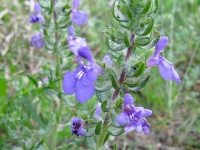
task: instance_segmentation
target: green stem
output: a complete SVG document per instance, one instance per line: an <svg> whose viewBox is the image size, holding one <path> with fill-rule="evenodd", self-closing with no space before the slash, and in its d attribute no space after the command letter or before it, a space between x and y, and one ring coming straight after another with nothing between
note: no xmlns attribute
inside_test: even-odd
<svg viewBox="0 0 200 150"><path fill-rule="evenodd" d="M56 49L55 47L56 53L56 60L57 64L56 73L56 77L59 79L61 76L61 63L60 58L61 60L58 47L59 38L58 37L57 25L56 27L57 16L56 12L54 8L56 4L56 0L52 0L53 6L53 15L55 27L55 35ZM59 101L60 99L60 103L59 107L60 105L59 111L56 118L58 123L61 121L62 111L63 106L62 103L62 99L61 101L62 97L61 93L60 91L58 94ZM58 126L57 123L56 123L53 135L52 144L51 149L54 150L56 148L57 138L57 130ZM62 89L62 80L59 80L58 83L58 87L59 91L63 90Z"/></svg>
<svg viewBox="0 0 200 150"><path fill-rule="evenodd" d="M102 131L98 139L97 146L96 150L97 150L103 146L104 142L105 135L107 131L109 124L110 115L109 114L111 113L107 112L103 125Z"/></svg>

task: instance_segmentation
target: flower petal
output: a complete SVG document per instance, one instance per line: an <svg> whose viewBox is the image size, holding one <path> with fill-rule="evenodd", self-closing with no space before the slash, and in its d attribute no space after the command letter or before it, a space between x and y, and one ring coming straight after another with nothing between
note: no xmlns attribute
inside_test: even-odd
<svg viewBox="0 0 200 150"><path fill-rule="evenodd" d="M74 93L75 93L75 82L76 84L75 74L72 72L69 72L65 73L62 84L63 91L67 94L70 95Z"/></svg>
<svg viewBox="0 0 200 150"><path fill-rule="evenodd" d="M140 125L136 127L137 132L140 133L142 132L142 125Z"/></svg>
<svg viewBox="0 0 200 150"><path fill-rule="evenodd" d="M131 96L133 95L127 94L125 94L124 99L124 105L131 104L133 104L134 100L135 99Z"/></svg>
<svg viewBox="0 0 200 150"><path fill-rule="evenodd" d="M155 47L155 50L153 55L155 56L159 56L157 55L165 48L168 43L168 37L161 37L157 43Z"/></svg>
<svg viewBox="0 0 200 150"><path fill-rule="evenodd" d="M81 127L77 130L77 134L83 136L85 136L87 134L86 130Z"/></svg>
<svg viewBox="0 0 200 150"><path fill-rule="evenodd" d="M34 11L39 14L41 13L41 8L39 3L37 2L35 2L34 7Z"/></svg>
<svg viewBox="0 0 200 150"><path fill-rule="evenodd" d="M116 122L121 126L126 126L124 125L128 124L129 120L128 115L126 113L122 112L121 114L116 117Z"/></svg>
<svg viewBox="0 0 200 150"><path fill-rule="evenodd" d="M105 61L108 66L112 66L112 62L109 56L107 55L105 55L102 61L103 61L104 63Z"/></svg>
<svg viewBox="0 0 200 150"><path fill-rule="evenodd" d="M76 10L72 12L72 22L77 25L80 26L84 23L88 23L88 21L86 13L82 11Z"/></svg>
<svg viewBox="0 0 200 150"><path fill-rule="evenodd" d="M149 68L150 67L151 67L159 65L159 62L157 58L153 56L151 56L146 62Z"/></svg>
<svg viewBox="0 0 200 150"><path fill-rule="evenodd" d="M88 48L90 47L85 46L78 49L78 55L83 58L89 61L89 62L93 62L92 54L90 49Z"/></svg>
<svg viewBox="0 0 200 150"><path fill-rule="evenodd" d="M76 93L75 91L76 97L79 103L83 103L89 100L95 93L95 89L94 84L90 81L83 79L79 79L81 80L77 80L76 85Z"/></svg>
<svg viewBox="0 0 200 150"><path fill-rule="evenodd" d="M145 113L143 117L147 117L151 115L152 113L152 111L148 109L145 109Z"/></svg>
<svg viewBox="0 0 200 150"><path fill-rule="evenodd" d="M68 27L68 36L75 35L74 28L75 27L72 26Z"/></svg>
<svg viewBox="0 0 200 150"><path fill-rule="evenodd" d="M76 55L78 55L78 49L84 46L87 46L87 44L84 38L76 37L69 37L68 41L69 45L69 47L70 51L74 53Z"/></svg>
<svg viewBox="0 0 200 150"><path fill-rule="evenodd" d="M83 120L77 117L73 117L71 120L71 122L72 124L80 121L84 121Z"/></svg>
<svg viewBox="0 0 200 150"><path fill-rule="evenodd" d="M127 132L130 132L136 129L136 126L130 125L127 126L123 129Z"/></svg>
<svg viewBox="0 0 200 150"><path fill-rule="evenodd" d="M160 56L159 61L159 71L161 76L166 80L172 80L173 79L172 74L172 64L168 62L168 61L163 58L165 57Z"/></svg>
<svg viewBox="0 0 200 150"><path fill-rule="evenodd" d="M86 73L86 79L92 82L93 82L97 80L97 75L94 70L93 68L92 70Z"/></svg>
<svg viewBox="0 0 200 150"><path fill-rule="evenodd" d="M75 8L78 7L80 4L80 0L73 0L73 9L77 9Z"/></svg>
<svg viewBox="0 0 200 150"><path fill-rule="evenodd" d="M181 83L181 82L180 78L178 74L172 65L172 77L174 82Z"/></svg>

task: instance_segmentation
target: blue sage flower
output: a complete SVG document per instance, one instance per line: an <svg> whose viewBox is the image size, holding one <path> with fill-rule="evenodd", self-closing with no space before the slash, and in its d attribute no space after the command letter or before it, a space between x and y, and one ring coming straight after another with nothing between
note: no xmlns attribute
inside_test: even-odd
<svg viewBox="0 0 200 150"><path fill-rule="evenodd" d="M39 49L41 49L43 47L44 43L44 37L43 33L40 32L40 33L35 34L31 37L30 46L35 46Z"/></svg>
<svg viewBox="0 0 200 150"><path fill-rule="evenodd" d="M96 109L94 117L99 120L102 121L103 121L102 117L100 116L102 112L101 105L101 103L98 103L96 107Z"/></svg>
<svg viewBox="0 0 200 150"><path fill-rule="evenodd" d="M84 128L85 121L77 117L73 117L75 118L72 118L71 122L71 126L72 130L71 128L72 134L73 135L74 134L78 136L80 135L81 136L85 136L87 132L86 131Z"/></svg>
<svg viewBox="0 0 200 150"><path fill-rule="evenodd" d="M168 37L161 37L157 44L156 44L154 53L153 54L147 61L147 63L148 67L157 66L159 67L159 71L161 76L166 80L173 80L175 82L180 83L181 81L178 74L171 63L158 53L163 52L163 50L166 46L168 42Z"/></svg>
<svg viewBox="0 0 200 150"><path fill-rule="evenodd" d="M80 65L74 72L69 72L65 73L63 80L63 85L62 83L63 90L66 94L70 95L75 93L76 99L77 99L79 103L83 103L89 100L95 93L95 87L93 81L94 83L97 79L97 74L99 74L103 71L102 70L94 61L90 50L88 47L81 47L83 48L79 48L77 53L78 57L83 58L87 60L87 62L85 65L82 60L78 60Z"/></svg>
<svg viewBox="0 0 200 150"><path fill-rule="evenodd" d="M72 22L77 25L80 26L84 23L88 23L88 21L86 13L82 11L76 9L80 4L80 0L73 0L72 13L71 14Z"/></svg>
<svg viewBox="0 0 200 150"><path fill-rule="evenodd" d="M122 108L122 112L121 114L117 116L116 120L119 125L121 126L125 126L124 129L126 132L130 132L136 129L138 133L142 133L140 132L144 131L146 135L150 133L150 127L146 121L145 117L147 117L151 115L152 113L152 111L147 109L145 109L142 107L135 107L133 104L134 100L132 96L129 94L125 94L124 99L124 103Z"/></svg>
<svg viewBox="0 0 200 150"><path fill-rule="evenodd" d="M45 20L41 13L41 8L39 4L40 3L35 2L34 7L34 12L36 13L31 13L29 22L32 23L44 23L45 21Z"/></svg>
<svg viewBox="0 0 200 150"><path fill-rule="evenodd" d="M68 29L68 40L69 50L75 54L76 57L78 54L78 49L82 48L83 47L87 46L86 40L84 38L78 37L75 36L74 27L72 26L71 25Z"/></svg>
<svg viewBox="0 0 200 150"><path fill-rule="evenodd" d="M107 65L111 67L112 65L112 61L108 55L105 55L103 59L103 62L106 62Z"/></svg>

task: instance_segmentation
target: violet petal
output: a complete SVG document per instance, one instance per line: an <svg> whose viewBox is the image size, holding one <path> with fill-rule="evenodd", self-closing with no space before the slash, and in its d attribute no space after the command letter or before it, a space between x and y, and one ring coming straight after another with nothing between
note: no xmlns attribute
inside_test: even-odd
<svg viewBox="0 0 200 150"><path fill-rule="evenodd" d="M76 84L75 74L72 72L69 72L65 73L62 84L63 91L67 94L70 95L74 93L75 93L75 82Z"/></svg>
<svg viewBox="0 0 200 150"><path fill-rule="evenodd" d="M76 97L79 103L84 103L90 99L95 93L95 89L94 84L90 81L83 79L79 79L81 80L77 80L76 85L76 90L75 94L76 92Z"/></svg>
<svg viewBox="0 0 200 150"><path fill-rule="evenodd" d="M121 114L116 117L116 121L120 126L124 126L129 123L129 119L127 114L123 112Z"/></svg>
<svg viewBox="0 0 200 150"><path fill-rule="evenodd" d="M124 99L124 105L131 104L133 104L134 100L135 99L131 96L133 95L127 94L125 94Z"/></svg>

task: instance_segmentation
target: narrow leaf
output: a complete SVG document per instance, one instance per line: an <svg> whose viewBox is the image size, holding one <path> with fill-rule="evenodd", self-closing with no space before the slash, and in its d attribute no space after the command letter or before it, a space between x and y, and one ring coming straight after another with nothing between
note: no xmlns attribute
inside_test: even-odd
<svg viewBox="0 0 200 150"><path fill-rule="evenodd" d="M102 132L101 131L102 121L100 121L96 126L95 130L95 134L98 135Z"/></svg>

